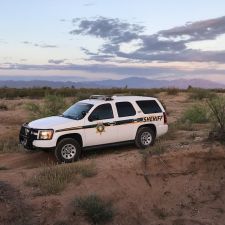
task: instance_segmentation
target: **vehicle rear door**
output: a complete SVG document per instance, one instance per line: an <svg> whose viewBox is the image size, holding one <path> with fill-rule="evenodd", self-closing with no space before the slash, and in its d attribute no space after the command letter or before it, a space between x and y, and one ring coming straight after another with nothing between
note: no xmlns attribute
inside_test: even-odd
<svg viewBox="0 0 225 225"><path fill-rule="evenodd" d="M122 101L120 102L116 102L115 105L117 113L116 114L116 126L118 130L118 140L119 142L133 140L135 139L137 128L139 126L136 120L137 115L137 111L134 107L132 103L128 101Z"/></svg>

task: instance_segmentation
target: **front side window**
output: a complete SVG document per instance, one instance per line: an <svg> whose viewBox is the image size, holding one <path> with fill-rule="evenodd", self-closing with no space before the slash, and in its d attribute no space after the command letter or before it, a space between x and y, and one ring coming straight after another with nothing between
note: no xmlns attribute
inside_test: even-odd
<svg viewBox="0 0 225 225"><path fill-rule="evenodd" d="M120 117L134 116L136 113L136 112L133 106L130 102L117 102L116 105L117 110L119 118Z"/></svg>
<svg viewBox="0 0 225 225"><path fill-rule="evenodd" d="M92 104L82 103L77 103L73 105L62 114L61 116L72 119L77 120L83 119L84 117L89 111L93 106Z"/></svg>
<svg viewBox="0 0 225 225"><path fill-rule="evenodd" d="M162 111L158 104L155 100L145 100L141 101L138 101L136 102L143 112L145 114L158 113L162 112Z"/></svg>
<svg viewBox="0 0 225 225"><path fill-rule="evenodd" d="M109 119L113 118L113 113L111 104L102 104L104 105L100 105L95 108L91 114L88 119L92 122L92 121L101 120Z"/></svg>

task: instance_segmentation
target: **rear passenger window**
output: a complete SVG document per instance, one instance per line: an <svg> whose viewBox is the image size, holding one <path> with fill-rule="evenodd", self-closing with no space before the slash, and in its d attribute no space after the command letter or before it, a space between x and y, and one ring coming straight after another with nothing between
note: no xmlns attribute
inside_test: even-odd
<svg viewBox="0 0 225 225"><path fill-rule="evenodd" d="M143 112L145 114L158 113L162 112L162 111L158 104L155 100L145 100L141 101L136 101L136 102Z"/></svg>
<svg viewBox="0 0 225 225"><path fill-rule="evenodd" d="M117 105L116 106L118 114L119 117L123 117L132 116L136 114L136 112L133 106L130 102L119 102L115 104Z"/></svg>

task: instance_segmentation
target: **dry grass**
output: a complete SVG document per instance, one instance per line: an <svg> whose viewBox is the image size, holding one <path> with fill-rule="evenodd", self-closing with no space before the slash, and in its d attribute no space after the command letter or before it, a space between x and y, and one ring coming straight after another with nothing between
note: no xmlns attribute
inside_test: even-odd
<svg viewBox="0 0 225 225"><path fill-rule="evenodd" d="M60 192L65 188L68 183L72 181L77 179L78 177L82 178L95 176L97 173L96 166L92 163L86 164L77 162L79 163L77 163L72 164L56 165L44 166L36 175L32 177L27 181L25 183L26 185L37 188L38 190L38 194L43 195L56 194Z"/></svg>
<svg viewBox="0 0 225 225"><path fill-rule="evenodd" d="M18 137L16 136L17 137L13 137L1 138L0 143L0 153L6 153L19 152L24 150L22 146L19 143Z"/></svg>

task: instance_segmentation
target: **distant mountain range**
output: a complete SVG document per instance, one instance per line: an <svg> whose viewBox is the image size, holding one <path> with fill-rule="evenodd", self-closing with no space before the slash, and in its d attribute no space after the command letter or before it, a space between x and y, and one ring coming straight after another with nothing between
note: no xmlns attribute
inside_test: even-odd
<svg viewBox="0 0 225 225"><path fill-rule="evenodd" d="M59 81L37 80L26 81L18 80L20 81L14 80L0 80L0 87L13 87L17 88L34 87L45 87L58 88L65 87L86 88L125 88L123 87L132 88L161 88L174 87L182 89L186 89L190 85L193 87L206 88L204 89L217 88L225 88L225 84L222 84L202 79L193 79L185 80L187 79L165 80L151 80L146 78L136 77L127 78L118 80L114 80L90 81L74 82L68 81L62 82L64 81Z"/></svg>

